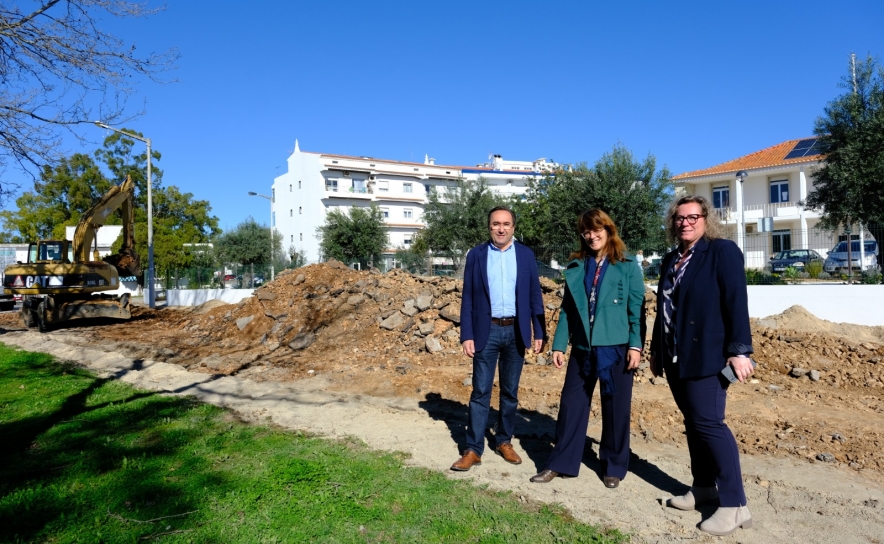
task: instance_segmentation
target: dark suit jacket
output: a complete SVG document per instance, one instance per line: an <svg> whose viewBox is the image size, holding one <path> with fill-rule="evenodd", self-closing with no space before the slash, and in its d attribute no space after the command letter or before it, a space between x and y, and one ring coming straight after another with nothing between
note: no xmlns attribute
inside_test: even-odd
<svg viewBox="0 0 884 544"><path fill-rule="evenodd" d="M461 330L460 341L474 340L476 351L482 351L487 341L491 326L491 308L487 269L489 243L487 242L471 249L467 256L463 284L463 289L460 319ZM545 316L537 266L534 254L529 248L514 240L517 266L516 291L516 336L522 350L531 345L532 331L534 339L545 339Z"/></svg>
<svg viewBox="0 0 884 544"><path fill-rule="evenodd" d="M706 240L700 239L683 276L674 302L677 309L675 327L677 339L677 366L680 378L695 378L711 376L721 371L730 356L752 353L747 294L743 255L735 243L725 239ZM663 300L658 288L657 313L652 336L651 351L662 361L663 311ZM662 259L661 274L668 273L678 256L678 251L672 251Z"/></svg>

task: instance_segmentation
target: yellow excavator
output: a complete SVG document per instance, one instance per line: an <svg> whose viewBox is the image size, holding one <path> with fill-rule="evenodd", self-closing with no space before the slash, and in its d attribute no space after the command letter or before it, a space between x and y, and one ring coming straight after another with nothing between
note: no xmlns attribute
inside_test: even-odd
<svg viewBox="0 0 884 544"><path fill-rule="evenodd" d="M126 319L131 317L128 293L118 296L102 293L120 288L120 276L139 276L141 272L138 258L134 248L134 182L128 177L121 185L113 187L97 201L95 205L83 214L75 230L73 240L43 240L29 244L27 263L10 264L5 270L3 285L7 293L23 295L21 317L23 324L27 327L37 326L41 332L46 332L50 326L73 319L103 317ZM117 208L121 208L123 224L123 243L119 253L100 259L97 247L96 233Z"/></svg>

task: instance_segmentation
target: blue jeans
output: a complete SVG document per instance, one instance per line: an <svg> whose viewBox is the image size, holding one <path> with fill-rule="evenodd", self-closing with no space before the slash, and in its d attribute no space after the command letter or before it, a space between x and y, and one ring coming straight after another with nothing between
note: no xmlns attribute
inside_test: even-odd
<svg viewBox="0 0 884 544"><path fill-rule="evenodd" d="M499 378L500 404L497 424L495 430L497 445L510 442L513 435L518 401L517 397L520 378L524 362L524 351L520 352L517 346L515 326L501 326L492 324L487 343L481 351L475 353L473 360L472 392L469 404L469 422L467 430L466 448L482 456L485 444L484 435L487 427L495 370L499 362Z"/></svg>

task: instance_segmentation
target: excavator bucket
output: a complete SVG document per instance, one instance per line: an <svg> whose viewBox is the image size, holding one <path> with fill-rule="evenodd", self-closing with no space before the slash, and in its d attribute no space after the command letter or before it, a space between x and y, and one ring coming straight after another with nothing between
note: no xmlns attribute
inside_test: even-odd
<svg viewBox="0 0 884 544"><path fill-rule="evenodd" d="M115 266L118 271L120 277L131 276L141 276L141 271L139 259L133 248L133 250L106 256L103 260Z"/></svg>

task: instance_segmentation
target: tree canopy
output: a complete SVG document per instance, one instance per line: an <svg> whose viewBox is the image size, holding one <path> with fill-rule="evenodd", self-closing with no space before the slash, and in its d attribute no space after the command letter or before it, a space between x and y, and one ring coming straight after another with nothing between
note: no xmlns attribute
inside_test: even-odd
<svg viewBox="0 0 884 544"><path fill-rule="evenodd" d="M619 233L631 251L662 248L666 245L663 227L663 213L672 196L671 174L665 166L658 171L655 157L649 154L644 160L637 160L629 149L619 144L599 158L591 168L583 162L570 170L560 170L538 180L531 180L524 199L514 204L518 216L517 235L534 248L540 258L565 259L578 243L575 227L577 216L587 209L598 208L609 214L618 227Z"/></svg>
<svg viewBox="0 0 884 544"><path fill-rule="evenodd" d="M868 57L857 62L855 82L850 65L840 86L848 90L830 102L816 121L814 131L824 152L821 167L812 173L815 187L808 195L804 205L821 212L820 225L832 228L842 225L884 223L884 69L876 59Z"/></svg>
<svg viewBox="0 0 884 544"><path fill-rule="evenodd" d="M161 10L147 8L144 3L125 0L9 0L0 4L0 171L11 163L28 172L41 172L44 164L53 164L62 158L62 135L66 132L84 142L84 138L76 129L77 125L100 120L110 124L120 124L131 118L126 100L135 95L134 84L143 79L158 81L164 72L172 68L179 54L174 49L161 53L136 54L134 45L129 46L122 40L102 29L105 15L120 18L141 18ZM0 203L17 188L0 184Z"/></svg>
<svg viewBox="0 0 884 544"><path fill-rule="evenodd" d="M252 217L249 217L233 229L222 234L215 239L215 252L221 260L227 263L235 263L244 265L267 264L271 263L270 230L266 225L259 225ZM279 236L274 236L275 247L272 252L277 253L281 252L281 242Z"/></svg>
<svg viewBox="0 0 884 544"><path fill-rule="evenodd" d="M384 222L383 213L376 205L369 207L354 207L349 209L349 214L339 209L332 209L326 216L325 224L317 228L317 234L320 239L320 251L324 259L336 259L345 263L359 262L362 267L373 265L381 260L383 252L388 244L388 238Z"/></svg>
<svg viewBox="0 0 884 544"><path fill-rule="evenodd" d="M489 239L488 220L488 212L496 206L510 206L514 203L511 198L491 191L485 180L481 176L475 183L459 179L453 187L440 188L430 192L423 216L426 228L419 233L418 240L420 245L440 256L451 258L456 268L460 268L469 249ZM520 228L519 222L516 230Z"/></svg>
<svg viewBox="0 0 884 544"><path fill-rule="evenodd" d="M66 226L76 226L81 216L115 183L122 182L126 176L131 176L136 185L134 208L136 251L142 260L147 259L146 152L139 155L132 152L135 141L116 133L105 139L105 146L95 152L95 158L79 153L62 159L54 166L45 165L42 169L39 181L35 181L34 190L23 193L16 201L18 209L0 211L0 222L3 226L2 241L25 243L48 238L64 238ZM192 260L192 253L183 250L183 243L206 243L219 233L218 219L210 214L211 206L207 200L195 200L192 193L182 193L176 186L162 187L163 171L154 164L161 159L161 154L153 149L152 162L154 229L154 253L157 267L178 267L189 266ZM106 224L121 224L116 212L107 220ZM112 173L108 177L101 168L102 164ZM122 240L118 240L111 248L117 250Z"/></svg>

